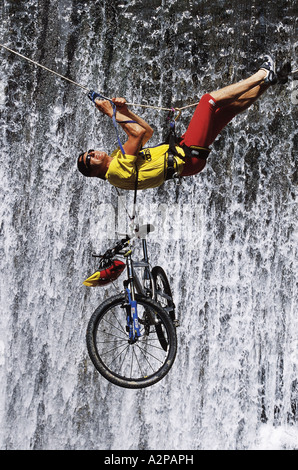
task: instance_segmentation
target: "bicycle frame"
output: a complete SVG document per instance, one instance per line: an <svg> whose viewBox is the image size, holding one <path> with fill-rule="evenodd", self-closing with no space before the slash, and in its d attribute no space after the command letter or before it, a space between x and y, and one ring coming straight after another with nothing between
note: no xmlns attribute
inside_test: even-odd
<svg viewBox="0 0 298 470"><path fill-rule="evenodd" d="M136 261L132 261L133 275L135 289L137 293L144 295L147 297L154 297L155 292L154 291L154 285L152 281L152 277L147 249L147 243L145 239L142 240L143 254L144 256L142 260ZM135 268L144 268L143 281L142 283L139 278Z"/></svg>
<svg viewBox="0 0 298 470"><path fill-rule="evenodd" d="M100 265L96 280L102 275L103 281L113 282L121 273L125 265L121 264L121 272L113 278L114 272L106 272L110 266L114 267L117 255L123 256L126 262L127 275L123 283L124 289L117 293L101 303L90 318L86 334L86 338L89 355L96 369L109 381L122 387L133 388L142 388L152 385L160 380L168 373L175 359L177 348L175 309L169 284L166 274L160 266L150 267L146 240L141 234L152 230L152 226L148 224L140 227L136 235L132 236L126 235L114 247L109 249L102 255L92 255L100 258ZM132 238L142 239L143 257L133 261L133 246L129 245ZM141 269L142 273L137 273L137 269Z"/></svg>

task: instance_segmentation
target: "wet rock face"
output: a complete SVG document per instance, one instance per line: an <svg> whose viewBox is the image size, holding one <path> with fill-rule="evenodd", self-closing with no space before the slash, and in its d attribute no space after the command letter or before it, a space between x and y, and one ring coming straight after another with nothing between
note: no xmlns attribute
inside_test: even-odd
<svg viewBox="0 0 298 470"><path fill-rule="evenodd" d="M129 224L125 208L131 212L131 194L122 194L120 199L114 190L102 182L84 179L76 170L76 155L88 148L103 148L110 152L118 145L112 124L95 111L83 90L1 49L1 91L0 240L1 279L0 300L0 448L7 449L213 449L235 449L270 448L273 430L277 448L295 448L295 438L285 426L297 423L297 328L296 309L297 235L297 81L270 89L259 102L232 122L215 141L204 172L184 180L180 186L169 183L160 188L138 193L138 218L156 225L149 246L152 264L161 264L169 275L181 324L178 332L179 352L174 369L162 383L144 392L123 391L108 384L95 371L86 353L85 330L89 317L98 304L116 290L88 290L80 284L95 268L90 253L103 251L112 244L116 230L123 232ZM296 1L150 1L116 1L30 0L26 2L4 1L0 7L3 28L1 42L84 86L102 91L108 96L125 96L129 102L169 107L196 103L203 94L245 77L257 69L259 56L270 51L280 62L297 58L295 36ZM152 145L160 143L168 131L166 112L134 107L155 129ZM184 132L195 108L187 108L176 123L178 134Z"/></svg>

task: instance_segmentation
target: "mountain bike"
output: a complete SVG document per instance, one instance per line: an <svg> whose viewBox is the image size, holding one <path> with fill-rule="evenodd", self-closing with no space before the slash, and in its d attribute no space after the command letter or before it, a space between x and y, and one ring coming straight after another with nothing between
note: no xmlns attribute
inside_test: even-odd
<svg viewBox="0 0 298 470"><path fill-rule="evenodd" d="M108 380L114 384L122 387L135 389L148 387L160 381L170 370L175 360L177 349L177 342L176 329L178 322L175 317L175 308L169 283L165 272L160 266L156 266L151 270L148 257L146 235L154 228L148 224L137 229L137 235L131 236L127 234L112 249L108 249L103 255L92 255L100 258L100 264L98 275L100 280L100 274L103 283L109 282L109 269L115 265L118 271L112 275L113 280L121 274L122 270L121 262L115 257L122 256L127 263L122 264L126 267L127 276L123 283L124 288L121 293L108 298L95 310L89 321L86 336L87 347L90 358L98 372ZM134 238L142 240L143 259L139 261L133 259L133 247L130 242Z"/></svg>

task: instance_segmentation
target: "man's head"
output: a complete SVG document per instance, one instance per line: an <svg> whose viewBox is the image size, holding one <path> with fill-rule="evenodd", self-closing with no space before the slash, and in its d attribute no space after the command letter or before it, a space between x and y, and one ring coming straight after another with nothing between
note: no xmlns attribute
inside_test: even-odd
<svg viewBox="0 0 298 470"><path fill-rule="evenodd" d="M97 177L105 180L105 175L109 166L111 159L108 154L102 151L98 151L91 149L86 152L80 154L77 161L78 170L85 176L90 177Z"/></svg>

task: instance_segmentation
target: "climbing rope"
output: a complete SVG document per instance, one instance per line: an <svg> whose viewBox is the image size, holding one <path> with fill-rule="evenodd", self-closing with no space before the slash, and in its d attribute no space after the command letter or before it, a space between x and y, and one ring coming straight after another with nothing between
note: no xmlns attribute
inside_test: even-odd
<svg viewBox="0 0 298 470"><path fill-rule="evenodd" d="M41 68L73 84L74 85L79 87L89 93L91 89L70 79L49 68L44 66L33 60L21 54L2 44L0 44L0 48L1 47L14 54ZM164 111L170 111L174 108L168 108L164 107L135 103L125 103L129 106L133 106L147 108ZM174 109L178 112L190 107L196 106L199 103L195 103L180 108L176 107ZM102 100L103 98L112 102L111 98L105 96L101 93L99 94Z"/></svg>
<svg viewBox="0 0 298 470"><path fill-rule="evenodd" d="M68 81L73 84L87 91L89 91L90 90L86 87L52 70L46 67L19 53L1 44L0 45L0 46L4 48L10 52L15 54L28 61L34 64L35 65L40 67L51 73L56 75L63 79Z"/></svg>
<svg viewBox="0 0 298 470"><path fill-rule="evenodd" d="M16 55L49 72L81 88L90 93L90 88L80 84L56 72L21 54L2 44L0 44L0 48L1 47ZM129 106L133 106L146 108L164 111L170 111L174 110L180 112L176 119L180 116L181 111L191 107L197 106L198 102L181 107L169 108L158 106L149 105L136 103L125 103ZM102 99L106 99L112 102L111 98L106 97L100 93ZM298 69L291 72L291 75L298 73Z"/></svg>

